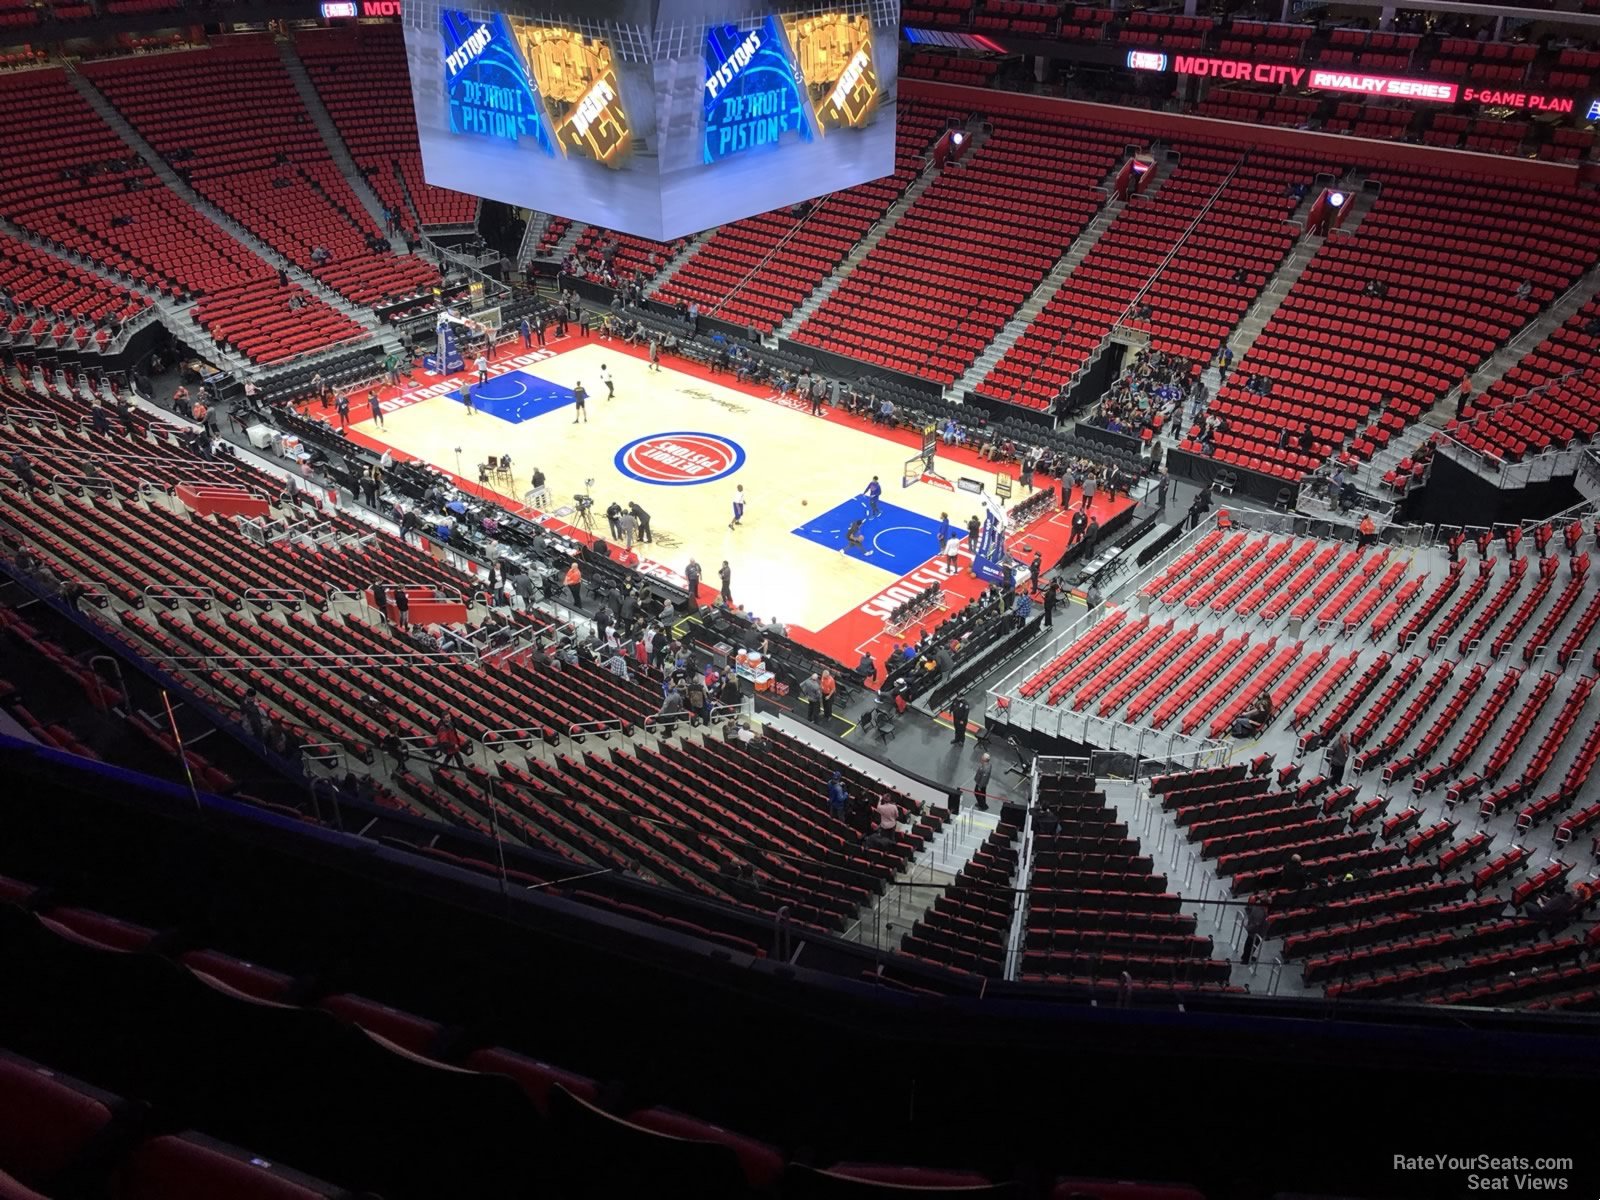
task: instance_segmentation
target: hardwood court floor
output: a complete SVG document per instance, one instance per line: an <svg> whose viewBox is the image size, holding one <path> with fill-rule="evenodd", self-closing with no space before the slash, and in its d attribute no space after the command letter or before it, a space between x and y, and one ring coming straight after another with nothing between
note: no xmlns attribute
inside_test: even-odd
<svg viewBox="0 0 1600 1200"><path fill-rule="evenodd" d="M595 533L608 536L603 513L610 501L637 502L651 513L655 544L635 548L679 577L691 555L700 561L706 585L714 590L721 561L731 564L733 600L763 618L771 616L812 631L821 629L936 555L938 516L946 511L959 532L981 509L975 497L924 484L902 488L902 468L912 449L866 430L814 417L712 379L664 364L659 372L620 346L590 341L523 367L506 358L493 366L487 393L528 391L510 369L568 390L581 382L588 393L588 422L574 424L574 406L563 402L514 423L484 410L472 415L452 396L433 396L387 412L383 431L369 420L353 425L353 431L442 468L459 475L476 483L476 464L493 455L511 454L519 499L535 466L546 472L558 517L579 492L594 496ZM838 553L849 519L867 514L861 492L875 474L883 486L884 513L864 526L872 558ZM693 469L712 474L723 466L723 442L743 452L743 460L709 482L685 481L671 459L673 446L707 450ZM669 460L618 457L637 440L686 433L706 435L702 440L673 437L645 443L642 450L664 450ZM749 500L741 526L729 530L735 486L742 484ZM941 471L975 477L992 487L993 474L943 460ZM616 399L608 401L599 376L604 363L616 383ZM677 477L671 483L640 479L644 472Z"/></svg>
<svg viewBox="0 0 1600 1200"><path fill-rule="evenodd" d="M660 373L648 371L643 350L579 338L576 333L530 351L503 348L492 368L487 404L516 421L482 413L470 417L448 393L458 391L469 372L445 380L419 374L411 384L379 388L387 429L363 420L346 432L360 444L420 458L456 475L456 446L461 447L459 483L468 491L500 494L519 506L533 466L544 468L552 483L552 519L565 526L573 496L593 477L597 533L608 534L602 513L610 500L636 500L653 514L657 543L641 546L641 571L679 583L691 553L703 567L702 602L716 599L717 567L726 556L733 572L733 598L763 619L777 614L799 640L850 664L865 650L881 662L898 643L936 625L946 612L938 608L920 623L891 632L885 621L896 605L933 583L944 590L949 609L957 609L985 587L968 569L950 577L934 550L938 513L947 510L958 533L981 510L975 496L926 484L900 487L903 465L921 442L911 429L886 430L829 408L820 419L780 404L769 387L737 383L698 364L667 358ZM1069 514L1053 507L1011 540L1021 578L1034 552L1053 565L1068 544ZM875 555L837 553L848 521L865 511L858 494L874 473L884 485L885 516L863 527ZM728 468L726 477L681 487L640 481L639 473L670 475L675 468L639 454L651 446L691 450L701 476ZM994 468L970 449L939 447L938 468L943 475L995 485ZM492 454L511 453L517 468L513 486L480 487L475 464ZM591 394L588 425L573 426L566 386L582 381ZM751 499L741 529L728 532L733 487L742 481ZM1103 525L1132 504L1125 496L1111 502L1101 491L1090 511ZM604 361L618 384L618 399L607 405L597 372ZM629 476L617 463L619 452L639 440ZM327 421L333 412L309 403L305 415ZM367 412L356 396L353 416ZM653 435L697 433L694 439Z"/></svg>

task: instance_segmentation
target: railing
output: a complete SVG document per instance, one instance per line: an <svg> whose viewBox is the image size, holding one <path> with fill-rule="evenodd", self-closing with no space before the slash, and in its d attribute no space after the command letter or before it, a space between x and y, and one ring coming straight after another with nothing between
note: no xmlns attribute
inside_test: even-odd
<svg viewBox="0 0 1600 1200"><path fill-rule="evenodd" d="M1039 666L1053 658L1091 627L1104 613L1090 610L1045 643L1035 646L1033 655L1004 678L989 688L989 695L995 699L1004 698L1010 701L1015 689ZM1136 597L1139 589L1208 532L1215 525L1215 514L1208 514L1194 529L1180 538L1163 554L1117 586L1105 599L1108 605L1114 596L1125 591L1131 597ZM1130 608L1137 603L1130 599Z"/></svg>
<svg viewBox="0 0 1600 1200"><path fill-rule="evenodd" d="M616 718L585 722L573 722L568 726L567 735L573 741L582 742L592 735L597 735L604 739L613 733L621 735L625 732L626 722Z"/></svg>
<svg viewBox="0 0 1600 1200"><path fill-rule="evenodd" d="M1600 450L1587 449L1579 460L1574 481L1591 503L1600 502Z"/></svg>
<svg viewBox="0 0 1600 1200"><path fill-rule="evenodd" d="M512 294L510 288L501 281L488 275L484 268L503 259L499 252L491 249L481 255L469 255L440 244L424 229L421 242L437 257L445 259L476 276L485 287L484 298L507 298ZM440 232L449 227L440 227Z"/></svg>
<svg viewBox="0 0 1600 1200"><path fill-rule="evenodd" d="M506 729L486 731L481 742L488 749L498 752L504 747L540 747L547 743L545 727L514 727Z"/></svg>
<svg viewBox="0 0 1600 1200"><path fill-rule="evenodd" d="M342 744L334 742L308 742L297 745L297 749L302 759L315 762L334 771L347 770L349 765L348 751Z"/></svg>
<svg viewBox="0 0 1600 1200"><path fill-rule="evenodd" d="M118 334L108 340L102 352L107 353L115 353L125 348L134 334L159 321L160 311L153 303L124 323Z"/></svg>
<svg viewBox="0 0 1600 1200"><path fill-rule="evenodd" d="M1028 905L1028 893L1031 885L1033 850L1033 819L1038 797L1040 761L1035 757L1029 781L1029 796L1019 843L1016 869L1014 877L1013 907L1004 960L1003 976L1006 981L1015 981L1019 973L1026 936L1026 921Z"/></svg>
<svg viewBox="0 0 1600 1200"><path fill-rule="evenodd" d="M1555 449L1515 462L1507 461L1491 451L1478 451L1467 446L1450 433L1444 433L1437 452L1504 490L1523 488L1535 483L1545 482L1575 474L1586 456L1592 453L1589 444Z"/></svg>
<svg viewBox="0 0 1600 1200"><path fill-rule="evenodd" d="M142 589L146 607L155 612L154 602L169 603L174 606L181 604L202 604L214 607L217 603L216 594L210 588L188 585L149 585Z"/></svg>
<svg viewBox="0 0 1600 1200"><path fill-rule="evenodd" d="M1165 256L1138 291L1128 302L1115 324L1126 325L1142 300L1169 265L1234 180L1247 160L1248 155L1241 155L1240 159L1221 182Z"/></svg>
<svg viewBox="0 0 1600 1200"><path fill-rule="evenodd" d="M64 420L61 414L53 410L43 410L12 407L0 408L0 419L7 423L14 423L20 419L26 423L34 425L50 424L58 429L64 427Z"/></svg>
<svg viewBox="0 0 1600 1200"><path fill-rule="evenodd" d="M217 668L226 669L245 667L261 671L280 670L299 670L306 667L337 668L354 664L364 669L377 667L457 665L462 661L459 656L443 652L356 652L345 654L319 654L306 652L287 654L253 653L201 654L177 654L151 653L147 657L158 662L168 663L183 669Z"/></svg>
<svg viewBox="0 0 1600 1200"><path fill-rule="evenodd" d="M51 478L52 489L57 491L73 487L81 488L84 492L97 494L104 493L114 497L116 492L115 486L102 476L71 474L57 474Z"/></svg>
<svg viewBox="0 0 1600 1200"><path fill-rule="evenodd" d="M766 254L735 284L725 292L722 298L705 314L714 317L786 244L821 211L834 196L831 192L821 200L768 250ZM651 292L652 296L656 289L652 286Z"/></svg>
<svg viewBox="0 0 1600 1200"><path fill-rule="evenodd" d="M241 595L245 603L267 608L276 603L312 606L315 602L311 593L297 588L270 588L256 587L245 590Z"/></svg>
<svg viewBox="0 0 1600 1200"><path fill-rule="evenodd" d="M285 371L313 358L343 348L351 347L372 340L372 331L364 330L360 333L344 338L267 363L251 364L257 374L264 378L270 378L273 374Z"/></svg>

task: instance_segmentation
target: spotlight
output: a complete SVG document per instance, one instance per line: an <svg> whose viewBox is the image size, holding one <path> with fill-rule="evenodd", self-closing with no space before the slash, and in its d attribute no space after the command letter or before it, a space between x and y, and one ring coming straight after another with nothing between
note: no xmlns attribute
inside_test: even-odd
<svg viewBox="0 0 1600 1200"><path fill-rule="evenodd" d="M1341 208L1347 199L1345 192L1333 191L1327 195L1327 202L1330 207L1336 209Z"/></svg>
<svg viewBox="0 0 1600 1200"><path fill-rule="evenodd" d="M965 140L965 133L956 131L951 134L951 141L954 146L959 146L963 144Z"/></svg>

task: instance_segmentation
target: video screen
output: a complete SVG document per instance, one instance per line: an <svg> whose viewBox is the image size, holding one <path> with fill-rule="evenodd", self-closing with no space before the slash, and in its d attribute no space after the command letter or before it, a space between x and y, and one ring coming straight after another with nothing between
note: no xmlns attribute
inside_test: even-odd
<svg viewBox="0 0 1600 1200"><path fill-rule="evenodd" d="M778 209L889 174L894 169L894 93L898 0L841 0L805 8L758 0L588 0L570 12L531 11L510 0L492 10L449 8L435 0L405 5L407 53L426 177L430 183L659 240L669 240L753 214Z"/></svg>

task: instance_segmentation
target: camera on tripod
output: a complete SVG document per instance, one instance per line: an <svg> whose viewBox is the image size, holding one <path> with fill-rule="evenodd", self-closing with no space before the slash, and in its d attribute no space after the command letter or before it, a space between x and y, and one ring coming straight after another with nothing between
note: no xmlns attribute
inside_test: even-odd
<svg viewBox="0 0 1600 1200"><path fill-rule="evenodd" d="M585 494L574 494L574 500L579 511L587 511L591 509L593 505L593 498Z"/></svg>

